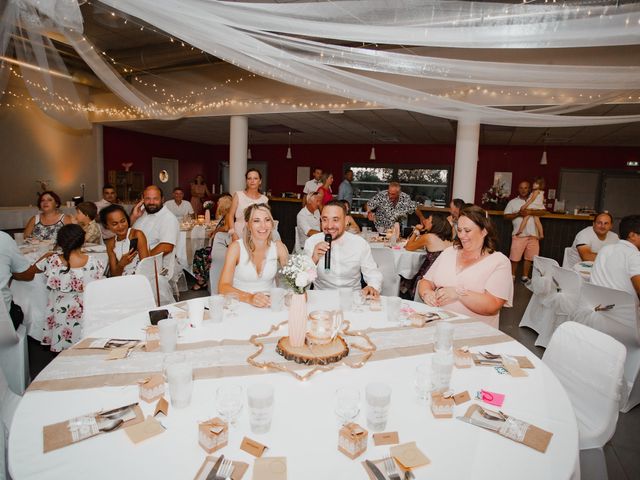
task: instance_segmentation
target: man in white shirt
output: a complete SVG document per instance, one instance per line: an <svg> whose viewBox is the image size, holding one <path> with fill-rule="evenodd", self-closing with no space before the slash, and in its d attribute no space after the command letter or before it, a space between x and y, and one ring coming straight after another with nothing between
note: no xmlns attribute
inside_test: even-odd
<svg viewBox="0 0 640 480"><path fill-rule="evenodd" d="M168 271L167 276L172 279L175 261L175 247L178 241L179 233L179 223L175 216L167 209L163 208L163 199L162 192L155 184L144 189L143 200L136 205L131 214L131 222L134 227L143 231L147 239L150 255L163 254L163 265Z"/></svg>
<svg viewBox="0 0 640 480"><path fill-rule="evenodd" d="M313 235L305 243L304 253L310 257L317 266L317 277L314 283L315 288L323 290L343 288L360 289L361 285L360 280L362 275L367 285L362 291L363 296L379 297L383 278L372 256L369 244L361 237L345 231L346 225L346 211L343 203L337 200L329 201L322 209L321 220L322 232ZM325 255L330 249L330 268L325 270ZM332 239L331 244L323 240L328 233Z"/></svg>
<svg viewBox="0 0 640 480"><path fill-rule="evenodd" d="M320 226L320 213L319 209L321 200L321 195L317 192L311 192L306 199L306 206L302 208L297 215L296 236L295 252L303 250L306 240L311 236L321 231Z"/></svg>
<svg viewBox="0 0 640 480"><path fill-rule="evenodd" d="M322 169L318 167L314 167L312 173L313 177L311 180L307 181L304 187L303 192L305 196L312 192L316 192L322 184L321 179L323 173Z"/></svg>
<svg viewBox="0 0 640 480"><path fill-rule="evenodd" d="M25 272L30 268L30 262L22 255L17 246L15 241L7 233L0 231L0 290L2 294L2 301L3 301L16 329L22 323L23 315L21 308L12 302L12 295L9 286L12 276L19 280L29 280L30 278L24 278L19 275Z"/></svg>
<svg viewBox="0 0 640 480"><path fill-rule="evenodd" d="M110 205L117 203L117 193L113 185L109 184L104 184L102 191L103 198L95 202L97 209L98 217L101 210ZM103 225L99 223L101 230L103 239L106 240L116 235L108 229Z"/></svg>
<svg viewBox="0 0 640 480"><path fill-rule="evenodd" d="M605 245L597 254L590 280L592 284L628 292L640 299L640 215L632 215L623 218L620 223L619 230L621 240L614 244Z"/></svg>
<svg viewBox="0 0 640 480"><path fill-rule="evenodd" d="M175 187L173 191L173 199L169 200L164 203L164 207L166 208L178 218L181 219L186 215L193 215L194 211L192 206L190 202L184 201L184 192L181 187Z"/></svg>
<svg viewBox="0 0 640 480"><path fill-rule="evenodd" d="M509 257L512 265L512 275L515 280L517 268L524 256L524 260L521 281L526 284L529 280L532 265L533 257L539 254L540 247L539 240L533 219L529 220L521 234L516 235L525 216L534 215L543 215L545 211L537 210L522 209L527 200L530 193L530 184L526 181L522 181L518 187L518 196L508 202L504 211L504 219L513 221L513 229L510 253Z"/></svg>
<svg viewBox="0 0 640 480"><path fill-rule="evenodd" d="M576 236L572 245L571 250L567 252L567 264L562 266L566 268L571 268L577 263L581 261L594 261L600 249L606 245L617 243L619 239L618 235L611 231L613 224L613 218L608 212L598 213L594 220L593 226L587 227L580 231Z"/></svg>

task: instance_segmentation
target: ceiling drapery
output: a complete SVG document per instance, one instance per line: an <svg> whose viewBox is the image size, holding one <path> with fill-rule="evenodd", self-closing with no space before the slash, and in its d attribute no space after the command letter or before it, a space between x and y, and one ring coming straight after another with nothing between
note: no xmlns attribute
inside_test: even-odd
<svg viewBox="0 0 640 480"><path fill-rule="evenodd" d="M453 119L471 119L494 125L541 127L585 126L640 121L640 115L606 116L572 114L605 103L612 103L640 92L640 66L559 65L542 65L464 60L425 55L423 47L496 48L506 49L640 45L640 4L613 5L575 3L551 4L515 4L448 1L398 0L341 1L274 4L225 2L205 0L101 0L103 4L134 17L219 58L257 74L303 88L384 106ZM171 105L130 84L97 53L90 39L82 35L82 20L77 0L9 0L0 29L0 54L5 55L12 44L18 60L40 66L40 70L22 69L24 79L48 88L29 88L31 95L47 112L77 128L86 124L86 111L72 108L78 99L65 67L47 35L52 29L62 34L109 89L147 118L177 118L191 113L195 105ZM556 106L516 111L479 104L447 94L445 85L463 88L505 87L558 96ZM0 87L8 70L0 69ZM353 46L353 42L385 45ZM60 106L51 112L52 103Z"/></svg>

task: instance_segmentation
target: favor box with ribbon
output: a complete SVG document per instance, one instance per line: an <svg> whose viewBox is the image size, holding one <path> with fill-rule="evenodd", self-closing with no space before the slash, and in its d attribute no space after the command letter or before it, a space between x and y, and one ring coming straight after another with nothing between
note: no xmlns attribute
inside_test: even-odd
<svg viewBox="0 0 640 480"><path fill-rule="evenodd" d="M156 374L139 381L139 394L141 399L148 403L154 402L163 396L165 392L165 384L164 379L161 374Z"/></svg>
<svg viewBox="0 0 640 480"><path fill-rule="evenodd" d="M431 411L435 419L436 418L453 418L453 409L455 402L452 396L445 396L441 393L435 391L431 393Z"/></svg>
<svg viewBox="0 0 640 480"><path fill-rule="evenodd" d="M219 418L218 417L199 423L199 444L207 453L211 453L227 445L228 441L228 424Z"/></svg>
<svg viewBox="0 0 640 480"><path fill-rule="evenodd" d="M160 342L159 327L154 325L150 326L145 328L146 337L146 347L145 347L147 351L154 351L160 349Z"/></svg>
<svg viewBox="0 0 640 480"><path fill-rule="evenodd" d="M474 361L471 352L467 349L462 348L454 349L454 361L456 368L469 368L474 365Z"/></svg>
<svg viewBox="0 0 640 480"><path fill-rule="evenodd" d="M338 450L353 460L367 450L368 431L362 427L355 423L348 423L341 428L339 432L338 446Z"/></svg>

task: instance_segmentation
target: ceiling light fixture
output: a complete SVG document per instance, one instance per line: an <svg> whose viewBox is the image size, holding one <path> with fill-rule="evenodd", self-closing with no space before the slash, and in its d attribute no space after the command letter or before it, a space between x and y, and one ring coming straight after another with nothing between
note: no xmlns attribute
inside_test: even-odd
<svg viewBox="0 0 640 480"><path fill-rule="evenodd" d="M375 145L375 143L376 131L371 131L372 139L372 145L370 154L369 159L372 160L376 160Z"/></svg>
<svg viewBox="0 0 640 480"><path fill-rule="evenodd" d="M291 131L289 131L288 134L288 147L286 155L286 159L292 159L291 142Z"/></svg>

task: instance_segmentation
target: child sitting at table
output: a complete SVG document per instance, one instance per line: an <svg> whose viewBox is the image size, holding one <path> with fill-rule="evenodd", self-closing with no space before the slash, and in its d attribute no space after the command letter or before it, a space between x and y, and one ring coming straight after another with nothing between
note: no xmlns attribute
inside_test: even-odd
<svg viewBox="0 0 640 480"><path fill-rule="evenodd" d="M62 227L57 236L57 246L63 253L54 253L36 263L36 273L44 273L48 292L47 313L43 330L42 345L50 345L50 351L59 352L70 347L82 338L83 312L83 294L85 285L94 280L104 278L105 265L97 258L80 252L85 240L85 232L79 225L71 224Z"/></svg>
<svg viewBox="0 0 640 480"><path fill-rule="evenodd" d="M97 214L97 206L92 202L82 202L76 206L76 218L77 222L83 229L85 233L85 243L102 244L102 233L100 228L95 221Z"/></svg>
<svg viewBox="0 0 640 480"><path fill-rule="evenodd" d="M544 196L545 180L541 177L536 177L532 184L532 191L527 200L520 210L546 210L544 203ZM534 215L533 220L536 228L537 236L540 239L544 238L544 231L539 216ZM522 221L516 236L520 236L524 230L527 223L533 215L526 215Z"/></svg>

